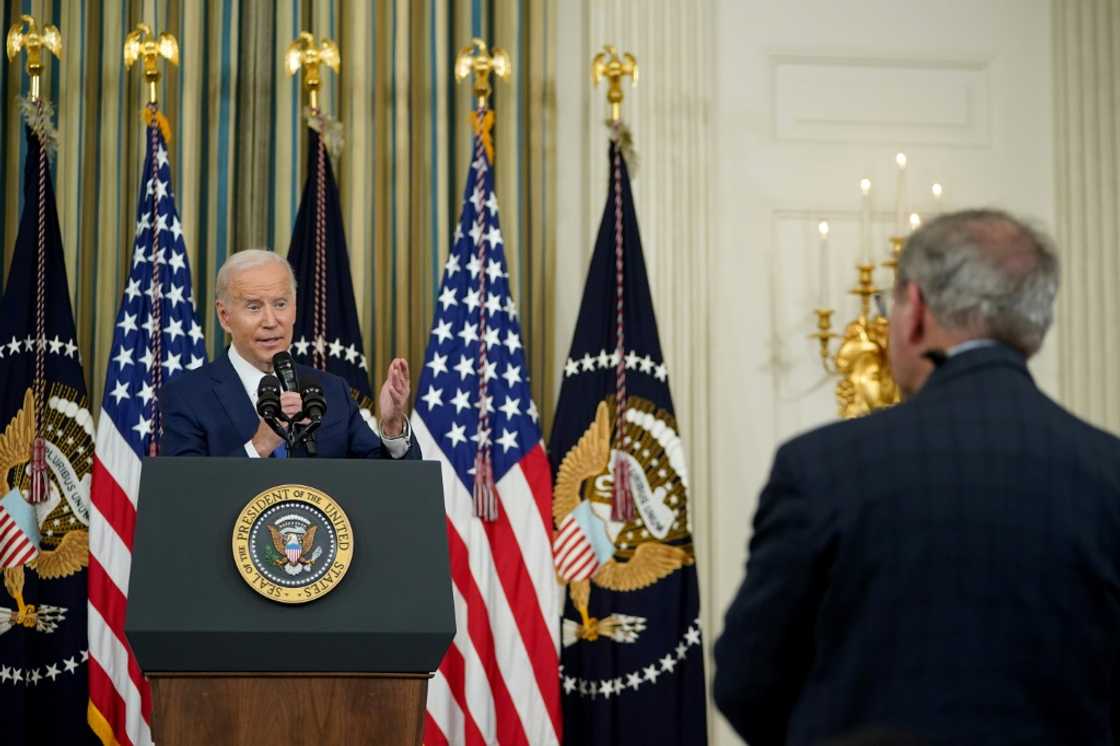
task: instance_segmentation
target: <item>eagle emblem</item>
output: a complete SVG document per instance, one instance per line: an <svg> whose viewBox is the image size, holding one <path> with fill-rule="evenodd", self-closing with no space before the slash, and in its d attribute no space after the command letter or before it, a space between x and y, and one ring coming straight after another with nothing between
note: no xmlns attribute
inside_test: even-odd
<svg viewBox="0 0 1120 746"><path fill-rule="evenodd" d="M353 530L344 510L335 500L318 488L297 484L282 484L269 488L252 498L238 516L233 528L231 548L237 569L243 580L257 593L279 603L300 604L312 601L331 591L345 575L350 565L354 550Z"/></svg>
<svg viewBox="0 0 1120 746"><path fill-rule="evenodd" d="M17 626L51 634L66 619L67 609L24 599L25 571L33 571L42 580L66 578L88 567L89 487L92 469L93 439L92 421L84 398L77 390L52 382L48 388L43 431L55 434L46 442L49 482L49 499L42 504L22 506L29 514L39 536L30 537L35 545L34 559L3 569L3 588L15 602L15 610L0 605L0 635ZM22 407L0 434L0 497L15 489L24 500L30 491L30 461L35 432L35 402L31 388L25 391Z"/></svg>
<svg viewBox="0 0 1120 746"><path fill-rule="evenodd" d="M601 560L590 573L565 573L564 555L557 551L558 575L567 585L573 604L581 616L579 623L565 618L562 629L565 647L581 640L590 641L605 637L624 643L634 642L645 628L645 619L614 613L600 620L589 616L588 607L592 584L611 591L630 592L646 588L694 561L687 507L687 476L675 418L649 401L632 395L629 399L623 443L612 443L614 407L606 400L599 402L594 421L564 457L557 473L554 489L553 516L558 532L576 532L572 522L578 522L587 541ZM631 491L636 496L637 518L624 523L610 520L614 463L620 459L629 460Z"/></svg>
<svg viewBox="0 0 1120 746"><path fill-rule="evenodd" d="M311 570L313 564L321 555L323 549L315 547L315 538L318 527L302 516L290 513L278 520L276 524L271 524L267 526L274 547L280 556L272 562L290 575L294 575Z"/></svg>

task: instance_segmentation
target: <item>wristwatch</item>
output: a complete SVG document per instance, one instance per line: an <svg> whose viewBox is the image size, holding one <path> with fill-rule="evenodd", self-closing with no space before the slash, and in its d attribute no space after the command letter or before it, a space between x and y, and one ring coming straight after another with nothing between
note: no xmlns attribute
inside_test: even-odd
<svg viewBox="0 0 1120 746"><path fill-rule="evenodd" d="M408 417L404 418L404 419L404 425L400 434L393 436L386 436L382 430L380 433L382 440L397 440L408 439L411 435ZM380 431L380 424L379 429Z"/></svg>

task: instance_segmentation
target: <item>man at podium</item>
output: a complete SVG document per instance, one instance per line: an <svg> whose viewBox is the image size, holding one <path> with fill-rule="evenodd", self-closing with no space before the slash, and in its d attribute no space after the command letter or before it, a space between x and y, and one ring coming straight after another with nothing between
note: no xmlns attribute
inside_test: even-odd
<svg viewBox="0 0 1120 746"><path fill-rule="evenodd" d="M237 456L259 458L316 455L327 458L421 458L419 447L411 436L405 411L410 391L408 363L401 357L392 361L379 395L380 435L365 422L342 377L291 362L289 352L296 315L296 280L288 260L270 251L255 249L233 253L217 274L216 305L222 328L232 336L232 346L214 361L180 375L163 387L159 395L163 429L160 456ZM321 416L313 437L298 442L285 436L299 432L309 424L308 411L316 398ZM257 412L259 396L278 405L279 414L269 422Z"/></svg>

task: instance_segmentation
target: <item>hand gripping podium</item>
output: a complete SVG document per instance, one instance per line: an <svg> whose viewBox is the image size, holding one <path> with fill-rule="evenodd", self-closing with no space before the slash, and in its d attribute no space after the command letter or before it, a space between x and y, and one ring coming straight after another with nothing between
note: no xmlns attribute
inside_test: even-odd
<svg viewBox="0 0 1120 746"><path fill-rule="evenodd" d="M437 462L313 459L159 458L144 460L131 567L126 633L153 691L152 729L156 744L334 743L420 744L428 679L438 666L455 633L440 466ZM298 495L327 496L306 515L284 499ZM321 595L306 603L280 603L266 593ZM257 557L259 583L250 586L246 552ZM313 529L316 506L330 524ZM342 527L334 502L350 524ZM350 561L341 578L336 569Z"/></svg>

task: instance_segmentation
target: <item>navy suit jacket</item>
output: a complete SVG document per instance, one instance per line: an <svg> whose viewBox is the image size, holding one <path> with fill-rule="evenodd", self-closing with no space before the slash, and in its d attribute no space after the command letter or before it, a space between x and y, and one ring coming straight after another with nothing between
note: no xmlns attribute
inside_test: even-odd
<svg viewBox="0 0 1120 746"><path fill-rule="evenodd" d="M714 700L731 724L753 746L818 744L830 737L876 727L912 733L934 744L1111 744L1120 680L1120 440L1073 417L1037 389L1020 354L1001 346L973 350L946 360L909 402L858 420L833 424L796 438L779 449L754 520L746 578L726 614L724 631L715 646Z"/></svg>
<svg viewBox="0 0 1120 746"><path fill-rule="evenodd" d="M160 445L160 456L208 456L247 457L244 445L257 431L260 421L249 397L227 354L223 354L215 361L179 375L162 388L160 396L163 430ZM367 425L342 378L298 363L296 367L301 381L317 378L322 386L327 406L316 440L319 458L391 458L378 435ZM420 449L414 437L404 458L421 459ZM305 455L298 449L292 456Z"/></svg>

